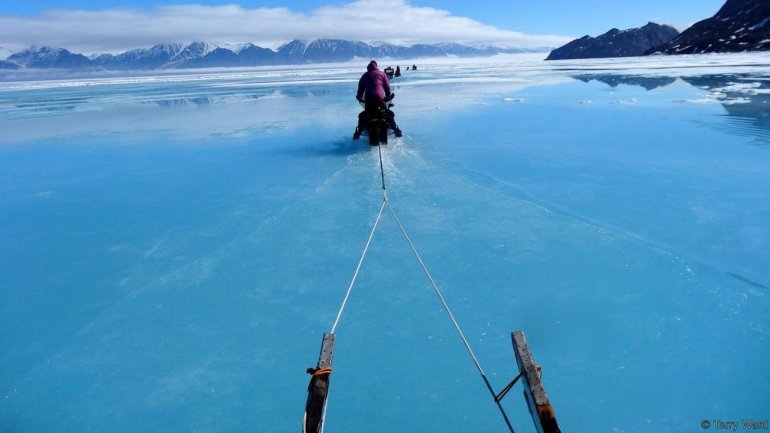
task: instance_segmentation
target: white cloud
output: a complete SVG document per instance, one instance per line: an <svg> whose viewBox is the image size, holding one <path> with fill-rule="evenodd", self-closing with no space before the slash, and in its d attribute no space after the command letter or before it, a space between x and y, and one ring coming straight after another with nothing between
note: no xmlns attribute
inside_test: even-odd
<svg viewBox="0 0 770 433"><path fill-rule="evenodd" d="M345 5L322 7L307 14L295 12L285 8L265 8L247 9L238 5L208 6L194 4L159 7L148 11L127 9L111 9L95 11L73 10L56 10L33 16L0 16L0 46L19 51L31 45L52 45L87 54L102 52L117 52L167 42L188 42L201 40L218 43L232 43L249 42L272 48L293 39L338 38L370 42L383 41L402 44L452 42L522 47L560 46L572 38L552 35L531 35L496 28L465 17L452 16L448 11L426 7L414 7L405 0L390 0L385 8L381 0L359 0Z"/></svg>

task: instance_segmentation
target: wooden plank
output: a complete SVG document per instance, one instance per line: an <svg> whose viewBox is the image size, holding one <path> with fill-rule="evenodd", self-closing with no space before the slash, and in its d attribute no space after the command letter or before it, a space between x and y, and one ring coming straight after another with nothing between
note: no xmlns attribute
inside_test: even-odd
<svg viewBox="0 0 770 433"><path fill-rule="evenodd" d="M323 336L321 351L319 356L319 360L317 365L317 369L331 368L335 342L335 335L330 333L325 333Z"/></svg>
<svg viewBox="0 0 770 433"><path fill-rule="evenodd" d="M512 339L515 356L520 373L522 373L522 379L524 387L524 395L528 405L529 410L538 433L561 433L556 420L555 414L549 400L543 383L541 377L541 370L540 366L536 364L532 355L524 334L521 330L512 333Z"/></svg>
<svg viewBox="0 0 770 433"><path fill-rule="evenodd" d="M316 369L308 369L308 373L312 374L310 382L308 386L308 398L306 404L305 413L303 417L303 433L321 433L323 430L323 420L325 413L328 394L329 380L331 370L335 341L335 335L330 333L325 333L323 337L321 349Z"/></svg>

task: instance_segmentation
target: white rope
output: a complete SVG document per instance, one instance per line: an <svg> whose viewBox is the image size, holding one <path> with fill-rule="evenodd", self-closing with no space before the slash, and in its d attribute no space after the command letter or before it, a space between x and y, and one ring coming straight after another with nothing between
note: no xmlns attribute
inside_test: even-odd
<svg viewBox="0 0 770 433"><path fill-rule="evenodd" d="M499 409L510 432L515 433L508 417L497 396L485 374L469 343L442 294L438 286L435 282L412 241L397 216L394 209L389 202L387 195L382 157L381 147L378 145L378 151L381 173L383 196L383 201L353 276L331 330L332 335L334 333L352 290L364 260L385 207L387 206L393 218L410 247L432 287L448 315L488 389Z"/></svg>
<svg viewBox="0 0 770 433"><path fill-rule="evenodd" d="M435 282L413 243L397 216L393 208L387 200L385 201L395 221L396 222L423 270L426 276L438 297L448 315L474 363L481 375L485 376L484 372L459 325L452 312L445 300L439 288Z"/></svg>
<svg viewBox="0 0 770 433"><path fill-rule="evenodd" d="M484 372L467 339L461 329L451 310L445 300L439 288L435 282L413 243L389 202L386 195L384 200L387 205L394 220L398 226L418 261L435 292L448 315L468 352L481 376L487 388L499 409L508 429L512 433L516 433L505 410L498 399L496 394Z"/></svg>
<svg viewBox="0 0 770 433"><path fill-rule="evenodd" d="M381 206L374 224L370 233L362 254L355 271L340 308L330 332L332 335L335 331L341 316L352 290L368 250L374 234L377 227L386 204L386 200L383 200L383 204Z"/></svg>

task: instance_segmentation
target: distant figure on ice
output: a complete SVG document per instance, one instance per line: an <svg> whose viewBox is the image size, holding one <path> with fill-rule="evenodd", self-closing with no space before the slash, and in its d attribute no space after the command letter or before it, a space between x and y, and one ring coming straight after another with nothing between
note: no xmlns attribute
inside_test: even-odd
<svg viewBox="0 0 770 433"><path fill-rule="evenodd" d="M389 66L385 68L384 71L388 78L390 79L394 77L394 71L392 67Z"/></svg>
<svg viewBox="0 0 770 433"><path fill-rule="evenodd" d="M358 125L354 133L353 139L358 139L365 129L369 119L384 115L389 127L394 130L396 136L400 137L402 134L395 121L393 112L387 108L386 102L393 98L390 88L389 79L383 71L379 70L376 60L372 60L367 66L367 71L360 78L356 95L356 99L364 104L364 110L359 115Z"/></svg>
<svg viewBox="0 0 770 433"><path fill-rule="evenodd" d="M400 67L398 64L395 71L395 77L400 77L401 75Z"/></svg>
<svg viewBox="0 0 770 433"><path fill-rule="evenodd" d="M417 70L417 66L416 65L412 65L412 70Z"/></svg>

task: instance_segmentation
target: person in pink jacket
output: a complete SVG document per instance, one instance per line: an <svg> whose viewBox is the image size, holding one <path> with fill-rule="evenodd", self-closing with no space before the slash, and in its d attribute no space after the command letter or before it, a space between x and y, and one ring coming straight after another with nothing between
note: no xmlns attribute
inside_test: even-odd
<svg viewBox="0 0 770 433"><path fill-rule="evenodd" d="M378 116L383 110L390 128L394 130L396 136L399 137L403 134L394 121L394 113L387 108L386 102L390 100L394 96L390 89L390 83L386 74L379 69L376 61L372 60L367 66L367 71L360 78L356 95L357 100L364 103L364 111L359 114L359 121L353 138L358 139L362 131L366 128L366 124L371 117Z"/></svg>

